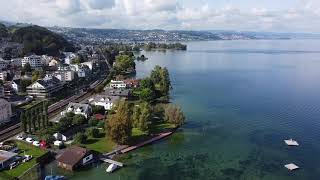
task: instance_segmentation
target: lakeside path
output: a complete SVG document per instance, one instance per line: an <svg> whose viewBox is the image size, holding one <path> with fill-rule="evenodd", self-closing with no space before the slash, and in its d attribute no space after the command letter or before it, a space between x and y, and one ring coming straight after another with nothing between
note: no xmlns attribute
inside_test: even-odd
<svg viewBox="0 0 320 180"><path fill-rule="evenodd" d="M137 149L144 146L148 144L150 144L154 142L169 136L173 134L173 131L169 132L163 133L161 133L155 137L148 140L140 143L134 146L131 146L121 150L120 152L124 154L125 153L127 153Z"/></svg>

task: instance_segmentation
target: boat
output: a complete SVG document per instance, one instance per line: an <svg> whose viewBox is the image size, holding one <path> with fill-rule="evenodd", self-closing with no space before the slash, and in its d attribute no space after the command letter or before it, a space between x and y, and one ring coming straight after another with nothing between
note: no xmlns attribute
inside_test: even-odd
<svg viewBox="0 0 320 180"><path fill-rule="evenodd" d="M287 139L289 140L284 140L285 143L289 146L299 146L298 142L292 139Z"/></svg>
<svg viewBox="0 0 320 180"><path fill-rule="evenodd" d="M63 176L59 176L49 175L45 177L45 180L65 180L67 179Z"/></svg>
<svg viewBox="0 0 320 180"><path fill-rule="evenodd" d="M286 164L285 167L286 168L291 171L293 171L299 169L300 167L292 163L290 164Z"/></svg>
<svg viewBox="0 0 320 180"><path fill-rule="evenodd" d="M106 170L106 172L111 173L117 169L118 167L118 166L114 164L110 164Z"/></svg>

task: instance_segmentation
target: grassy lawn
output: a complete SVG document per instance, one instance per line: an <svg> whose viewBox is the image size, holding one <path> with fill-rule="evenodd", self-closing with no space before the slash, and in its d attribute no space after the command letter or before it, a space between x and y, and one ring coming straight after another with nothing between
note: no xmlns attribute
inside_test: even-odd
<svg viewBox="0 0 320 180"><path fill-rule="evenodd" d="M24 150L26 155L32 155L33 157L33 159L25 163L23 163L19 165L15 168L11 170L5 170L1 172L0 171L0 175L1 177L1 173L14 177L17 177L24 173L27 170L36 164L36 158L40 157L46 153L46 151L34 146L30 144L25 143L20 141L15 141L18 147L21 151L21 152L19 155L23 156L24 154Z"/></svg>
<svg viewBox="0 0 320 180"><path fill-rule="evenodd" d="M84 146L89 149L95 151L102 153L111 152L116 145L116 144L111 141L110 139L105 136L105 133L101 132L100 138L89 138L85 144L80 144L83 146Z"/></svg>

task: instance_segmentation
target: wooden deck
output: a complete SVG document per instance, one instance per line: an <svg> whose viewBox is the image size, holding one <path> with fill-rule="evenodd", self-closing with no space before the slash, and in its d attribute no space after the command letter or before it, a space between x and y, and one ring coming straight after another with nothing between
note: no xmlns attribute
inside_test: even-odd
<svg viewBox="0 0 320 180"><path fill-rule="evenodd" d="M173 134L173 132L168 132L166 133L162 133L155 137L143 142L138 144L134 146L131 146L120 151L122 153L127 153L137 149L148 144L150 144L154 142L169 136Z"/></svg>

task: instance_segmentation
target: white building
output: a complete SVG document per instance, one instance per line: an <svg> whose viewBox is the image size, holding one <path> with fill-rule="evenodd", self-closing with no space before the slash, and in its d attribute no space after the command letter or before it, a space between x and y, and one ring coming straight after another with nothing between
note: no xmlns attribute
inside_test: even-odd
<svg viewBox="0 0 320 180"><path fill-rule="evenodd" d="M63 116L67 113L73 113L77 115L82 115L86 117L86 118L90 117L91 113L92 113L92 109L90 105L86 104L76 103L69 103L65 111L61 112L62 117Z"/></svg>
<svg viewBox="0 0 320 180"><path fill-rule="evenodd" d="M2 124L10 121L12 116L12 112L11 105L8 101L2 98L0 98L0 124Z"/></svg>
<svg viewBox="0 0 320 180"><path fill-rule="evenodd" d="M27 91L28 95L39 98L45 98L49 97L54 93L62 89L64 85L64 83L60 81L60 80L54 77L45 77L45 78L38 80L29 86L27 87Z"/></svg>
<svg viewBox="0 0 320 180"><path fill-rule="evenodd" d="M49 65L49 64L54 58L51 56L43 55L41 56L42 64L44 64Z"/></svg>
<svg viewBox="0 0 320 180"><path fill-rule="evenodd" d="M5 81L7 80L7 71L0 71L0 80Z"/></svg>
<svg viewBox="0 0 320 180"><path fill-rule="evenodd" d="M92 72L94 64L92 61L87 61L89 62L84 62L80 64L83 66L87 66Z"/></svg>
<svg viewBox="0 0 320 180"><path fill-rule="evenodd" d="M34 55L30 55L32 56L24 57L21 62L23 68L27 63L29 63L31 67L37 69L37 68L41 68L42 66L43 65L41 56Z"/></svg>
<svg viewBox="0 0 320 180"><path fill-rule="evenodd" d="M122 88L126 88L127 86L126 82L125 84L124 81L119 81L111 80L110 85L111 88L118 88L116 89Z"/></svg>
<svg viewBox="0 0 320 180"><path fill-rule="evenodd" d="M92 105L99 106L103 106L105 110L111 110L115 102L119 101L120 99L120 97L118 96L112 96L102 95L98 95L94 97L89 99L89 103Z"/></svg>
<svg viewBox="0 0 320 180"><path fill-rule="evenodd" d="M61 62L55 59L52 59L49 63L48 65L51 67L56 66L58 66L60 63Z"/></svg>
<svg viewBox="0 0 320 180"><path fill-rule="evenodd" d="M71 52L64 52L65 58L64 60L65 64L71 64L73 60L77 57L77 55Z"/></svg>
<svg viewBox="0 0 320 180"><path fill-rule="evenodd" d="M75 72L70 70L66 71L56 71L54 74L54 76L60 80L60 81L65 82L70 82L74 80L75 76Z"/></svg>

